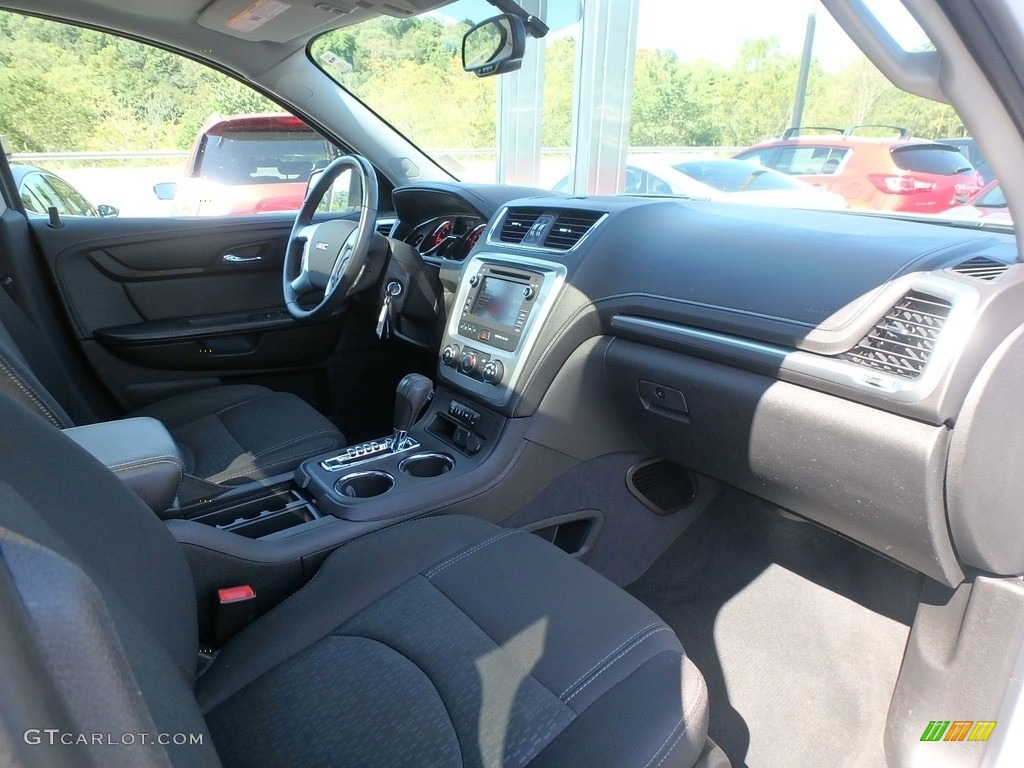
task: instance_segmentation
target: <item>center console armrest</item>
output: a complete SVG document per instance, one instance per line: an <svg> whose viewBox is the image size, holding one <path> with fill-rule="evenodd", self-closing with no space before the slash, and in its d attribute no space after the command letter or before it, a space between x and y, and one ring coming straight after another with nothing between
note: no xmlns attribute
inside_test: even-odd
<svg viewBox="0 0 1024 768"><path fill-rule="evenodd" d="M174 501L184 474L184 463L177 446L167 429L159 420L146 417L137 417L70 428L63 430L66 435L104 464L159 515L163 516Z"/></svg>

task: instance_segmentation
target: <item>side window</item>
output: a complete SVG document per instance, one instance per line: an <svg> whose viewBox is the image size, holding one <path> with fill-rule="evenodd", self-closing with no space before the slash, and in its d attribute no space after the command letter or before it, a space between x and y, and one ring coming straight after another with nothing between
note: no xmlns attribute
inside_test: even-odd
<svg viewBox="0 0 1024 768"><path fill-rule="evenodd" d="M34 180L39 174L29 174L22 182L19 189L19 192L23 206L27 212L42 215L46 215L48 204L46 198L41 196Z"/></svg>
<svg viewBox="0 0 1024 768"><path fill-rule="evenodd" d="M845 160L852 150L833 147L829 151L822 164L821 174L826 175L834 175L839 171Z"/></svg>
<svg viewBox="0 0 1024 768"><path fill-rule="evenodd" d="M803 146L784 147L780 150L776 170L791 175L830 175L836 173L840 166L845 155L850 150L840 147L815 146L801 145Z"/></svg>
<svg viewBox="0 0 1024 768"><path fill-rule="evenodd" d="M19 58L19 77L38 86L8 92L0 125L13 165L29 165L57 175L21 188L25 209L43 215L52 204L64 215L117 215L123 217L243 215L297 210L301 205L310 173L342 153L326 138L249 87L210 68L167 51L100 32L0 11L0 47L13 58ZM49 98L45 85L59 80L61 98ZM103 72L103 87L95 86L95 72Z"/></svg>
<svg viewBox="0 0 1024 768"><path fill-rule="evenodd" d="M741 159L748 162L757 164L766 167L775 167L771 164L771 160L776 151L776 147L765 148L765 149L743 152L736 155L737 159Z"/></svg>
<svg viewBox="0 0 1024 768"><path fill-rule="evenodd" d="M50 207L55 208L61 216L96 216L97 212L77 191L58 178L40 172L30 172L24 176L20 188L20 195L26 211L36 214L47 215Z"/></svg>
<svg viewBox="0 0 1024 768"><path fill-rule="evenodd" d="M96 209L76 190L60 178L48 175L40 175L41 183L51 190L54 198L60 202L59 211L62 215L97 216Z"/></svg>

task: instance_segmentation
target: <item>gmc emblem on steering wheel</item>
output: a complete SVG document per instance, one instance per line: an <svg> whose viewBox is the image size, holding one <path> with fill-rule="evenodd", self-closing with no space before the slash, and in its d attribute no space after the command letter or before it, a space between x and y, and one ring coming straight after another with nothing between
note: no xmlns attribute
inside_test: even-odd
<svg viewBox="0 0 1024 768"><path fill-rule="evenodd" d="M324 251L328 250L328 242L315 242L315 249L317 250Z"/></svg>

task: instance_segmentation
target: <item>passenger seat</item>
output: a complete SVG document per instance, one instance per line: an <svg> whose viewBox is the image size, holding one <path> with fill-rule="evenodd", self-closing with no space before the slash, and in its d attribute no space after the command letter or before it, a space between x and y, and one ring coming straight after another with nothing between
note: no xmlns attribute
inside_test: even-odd
<svg viewBox="0 0 1024 768"><path fill-rule="evenodd" d="M0 395L0 677L0 736L14 764L38 766L357 766L455 768L463 766L671 768L693 767L705 747L708 712L706 685L670 628L640 602L532 533L500 528L476 518L454 516L419 519L356 539L330 555L310 583L231 639L197 681L197 604L186 556L167 529L132 493L72 441L18 404ZM72 735L50 744L42 728ZM74 734L105 734L98 742Z"/></svg>

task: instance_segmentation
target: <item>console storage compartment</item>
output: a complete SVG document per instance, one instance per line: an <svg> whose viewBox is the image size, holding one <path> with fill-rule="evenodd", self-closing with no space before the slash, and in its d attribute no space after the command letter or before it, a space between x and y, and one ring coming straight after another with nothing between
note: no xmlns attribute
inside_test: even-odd
<svg viewBox="0 0 1024 768"><path fill-rule="evenodd" d="M261 539L320 518L320 514L312 503L289 483L276 486L263 487L241 497L233 497L204 505L202 514L194 516L190 520L253 539Z"/></svg>
<svg viewBox="0 0 1024 768"><path fill-rule="evenodd" d="M136 417L69 428L63 432L110 469L155 512L163 517L174 502L184 473L184 464L176 444L165 426L158 420L146 417Z"/></svg>

